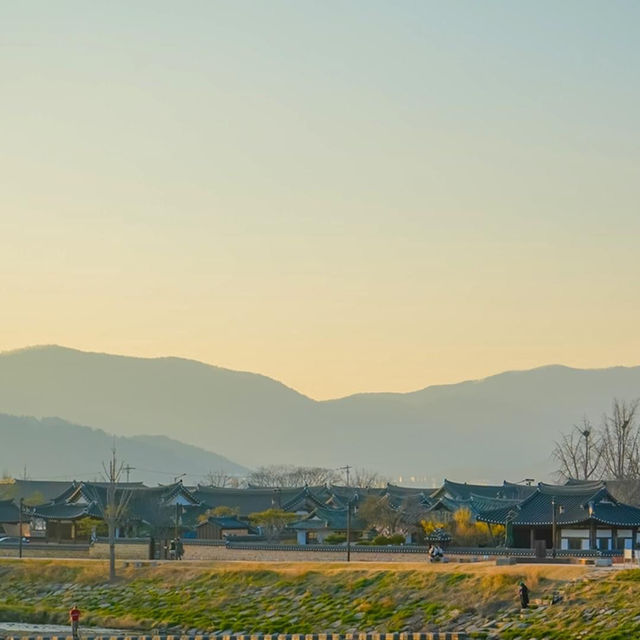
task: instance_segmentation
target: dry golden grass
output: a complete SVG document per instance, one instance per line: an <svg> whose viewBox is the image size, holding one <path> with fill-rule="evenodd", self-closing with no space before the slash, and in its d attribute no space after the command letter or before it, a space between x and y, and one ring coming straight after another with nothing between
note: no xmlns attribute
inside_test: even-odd
<svg viewBox="0 0 640 640"><path fill-rule="evenodd" d="M272 571L289 576L300 576L310 572L333 575L349 570L364 574L381 572L462 573L478 576L514 575L519 576L532 585L537 585L541 578L553 581L571 581L584 575L591 569L582 565L567 565L525 564L498 566L493 561L456 563L376 562L258 562L231 561L227 562L174 562L142 563L140 567L125 566L123 562L117 562L118 575L125 580L136 577L155 577L182 582L213 572L241 572ZM20 563L26 572L36 572L43 577L58 577L67 570L76 572L78 582L88 583L103 580L108 571L108 563L102 560L16 559L0 559L0 565Z"/></svg>

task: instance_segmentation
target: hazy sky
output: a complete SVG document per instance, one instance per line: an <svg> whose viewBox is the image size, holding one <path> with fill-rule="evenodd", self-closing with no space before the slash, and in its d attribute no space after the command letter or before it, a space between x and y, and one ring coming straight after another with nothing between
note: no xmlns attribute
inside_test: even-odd
<svg viewBox="0 0 640 640"><path fill-rule="evenodd" d="M370 390L406 390L552 362L587 367L640 363L640 3L634 1L472 2L193 1L31 1L5 2L0 12L0 350L45 343L135 355L181 355L232 368L268 374L317 399Z"/></svg>

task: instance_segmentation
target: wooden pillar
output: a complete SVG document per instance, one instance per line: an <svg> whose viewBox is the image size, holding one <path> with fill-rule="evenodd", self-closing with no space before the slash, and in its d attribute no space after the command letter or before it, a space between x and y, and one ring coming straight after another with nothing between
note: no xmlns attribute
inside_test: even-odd
<svg viewBox="0 0 640 640"><path fill-rule="evenodd" d="M535 527L531 526L530 529L530 548L533 549L535 548Z"/></svg>
<svg viewBox="0 0 640 640"><path fill-rule="evenodd" d="M617 544L618 532L617 527L612 527L611 532L611 547L612 551L617 549Z"/></svg>
<svg viewBox="0 0 640 640"><path fill-rule="evenodd" d="M632 555L635 559L636 555L637 533L637 527L633 527L631 530L632 536L631 540L632 540L631 544L632 548Z"/></svg>
<svg viewBox="0 0 640 640"><path fill-rule="evenodd" d="M590 542L589 546L591 550L597 550L597 533L596 524L592 519L590 522Z"/></svg>

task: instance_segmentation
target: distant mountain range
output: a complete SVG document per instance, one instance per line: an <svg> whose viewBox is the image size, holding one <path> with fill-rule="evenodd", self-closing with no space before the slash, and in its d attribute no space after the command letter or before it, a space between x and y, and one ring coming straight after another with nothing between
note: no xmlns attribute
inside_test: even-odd
<svg viewBox="0 0 640 640"><path fill-rule="evenodd" d="M114 437L101 430L72 424L58 418L37 419L0 414L0 471L5 475L21 477L26 467L27 474L35 479L103 480L103 462L109 459L114 443L119 459L130 467L131 480L144 481L151 484L170 484L180 472L189 473L184 482L206 482L205 477L210 471L223 471L229 475L243 476L249 473L247 469L219 455L161 436ZM123 471L121 478L124 482L128 475Z"/></svg>
<svg viewBox="0 0 640 640"><path fill-rule="evenodd" d="M504 373L481 380L427 388L411 393L360 394L330 401L317 402L263 375L233 371L181 358L137 358L85 352L54 346L29 348L0 354L0 411L16 415L55 416L74 423L87 424L121 436L161 435L220 453L248 467L276 463L309 464L331 467L346 465L375 469L396 479L414 476L439 482L444 477L473 481L492 481L548 478L554 466L550 456L555 439L585 414L597 421L615 397L630 399L640 396L640 367L583 370L554 365L526 371Z"/></svg>

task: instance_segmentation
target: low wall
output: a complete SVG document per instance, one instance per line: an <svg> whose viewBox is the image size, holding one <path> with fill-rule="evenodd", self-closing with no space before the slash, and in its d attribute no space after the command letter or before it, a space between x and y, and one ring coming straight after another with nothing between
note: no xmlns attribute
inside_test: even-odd
<svg viewBox="0 0 640 640"><path fill-rule="evenodd" d="M184 560L211 562L238 561L257 562L342 562L346 560L347 551L345 546L320 545L298 546L292 545L232 543L228 545L220 542L184 539ZM23 558L76 558L109 559L109 544L103 538L91 545L84 543L73 544L33 543L23 545ZM351 560L359 562L408 562L423 563L428 561L427 547L397 546L379 547L351 545ZM511 549L506 554L504 549L459 548L453 547L446 551L448 561L478 561L507 556L524 560L534 558L533 549ZM117 560L149 560L149 539L118 539L115 546ZM614 562L623 561L621 552L602 552L594 551L570 552L557 552L557 558L587 558L612 557ZM0 557L18 557L18 545L0 545ZM546 560L551 560L550 552Z"/></svg>
<svg viewBox="0 0 640 640"><path fill-rule="evenodd" d="M118 541L115 546L116 558L124 560L145 560L149 558L149 541L145 539L137 540L130 540ZM99 541L88 547L87 557L97 559L109 559L109 545L107 542Z"/></svg>
<svg viewBox="0 0 640 640"><path fill-rule="evenodd" d="M89 546L86 544L61 544L29 543L23 545L22 556L26 558L89 558ZM19 549L18 545L0 545L0 557L6 558L10 557L15 558L19 557Z"/></svg>
<svg viewBox="0 0 640 640"><path fill-rule="evenodd" d="M345 547L336 550L312 549L305 549L294 550L286 548L281 550L274 547L266 549L254 548L230 548L218 546L193 546L185 544L184 560L217 561L245 561L249 562L264 561L287 562L341 562L346 560L347 554ZM391 553L370 551L366 553L356 552L352 548L351 557L352 561L387 562L427 562L427 553L426 549L421 553L407 553L397 552Z"/></svg>

